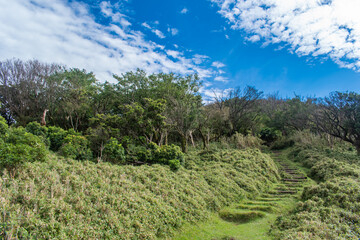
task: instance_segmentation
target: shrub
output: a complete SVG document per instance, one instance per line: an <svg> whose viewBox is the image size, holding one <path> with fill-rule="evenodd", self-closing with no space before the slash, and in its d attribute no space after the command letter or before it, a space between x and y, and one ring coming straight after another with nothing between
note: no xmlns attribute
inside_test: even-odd
<svg viewBox="0 0 360 240"><path fill-rule="evenodd" d="M279 150L287 148L294 146L295 142L291 139L285 138L286 137L282 137L278 139L270 145L270 148L273 150Z"/></svg>
<svg viewBox="0 0 360 240"><path fill-rule="evenodd" d="M159 147L156 143L151 142L146 146L139 146L129 145L127 158L129 162L147 163L152 164L159 164L168 165L174 170L178 169L182 165L184 164L184 154L178 146L172 144L170 145L163 145Z"/></svg>
<svg viewBox="0 0 360 240"><path fill-rule="evenodd" d="M151 161L154 163L158 163L168 165L173 169L177 169L181 166L180 165L184 164L184 155L180 148L180 147L177 146L172 144L170 145L163 145L159 148L156 144L152 143L153 148L152 149L152 157Z"/></svg>
<svg viewBox="0 0 360 240"><path fill-rule="evenodd" d="M58 151L63 144L64 144L64 140L68 133L67 131L59 127L51 126L49 127L48 128L48 137L50 141L50 150L54 151L54 152Z"/></svg>
<svg viewBox="0 0 360 240"><path fill-rule="evenodd" d="M31 122L26 125L26 130L36 136L40 137L47 146L51 145L50 144L50 142L48 138L48 128L44 126L42 126L37 122Z"/></svg>
<svg viewBox="0 0 360 240"><path fill-rule="evenodd" d="M60 154L64 156L65 157L71 158L77 160L91 160L92 158L92 153L90 149L89 148L89 142L84 136L74 135L69 135L65 137L64 142L64 143L59 150Z"/></svg>
<svg viewBox="0 0 360 240"><path fill-rule="evenodd" d="M21 127L17 128L11 128L7 137L3 138L0 142L0 167L5 168L12 169L26 162L44 161L47 154L46 148L42 140L38 137L28 132L24 128Z"/></svg>
<svg viewBox="0 0 360 240"><path fill-rule="evenodd" d="M124 149L117 139L113 138L111 138L107 144L105 144L103 152L103 156L104 160L109 162L116 163L125 163L125 153Z"/></svg>
<svg viewBox="0 0 360 240"><path fill-rule="evenodd" d="M47 133L48 131L47 127L39 125L41 124L37 122L31 122L26 125L26 130L34 135L46 138L47 137Z"/></svg>
<svg viewBox="0 0 360 240"><path fill-rule="evenodd" d="M0 139L1 137L5 137L5 136L8 132L8 126L5 119L1 116L0 117Z"/></svg>
<svg viewBox="0 0 360 240"><path fill-rule="evenodd" d="M267 143L268 145L270 144L281 137L281 133L280 131L273 128L272 128L264 127L266 128L262 128L259 134L261 139Z"/></svg>
<svg viewBox="0 0 360 240"><path fill-rule="evenodd" d="M262 140L257 137L250 135L251 134L246 135L246 136L240 133L235 133L232 138L232 142L235 144L236 148L242 149L245 148L260 148L262 143Z"/></svg>

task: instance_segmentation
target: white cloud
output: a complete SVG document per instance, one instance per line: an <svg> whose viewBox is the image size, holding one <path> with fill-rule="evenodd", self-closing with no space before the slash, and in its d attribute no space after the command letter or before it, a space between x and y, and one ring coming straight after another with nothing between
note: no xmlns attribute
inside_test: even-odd
<svg viewBox="0 0 360 240"><path fill-rule="evenodd" d="M209 59L209 57L205 55L195 54L193 58L193 62L198 65L199 64L201 64L208 59Z"/></svg>
<svg viewBox="0 0 360 240"><path fill-rule="evenodd" d="M164 37L165 39L165 35L160 31L161 30L155 29L153 30L152 30L158 37L163 39Z"/></svg>
<svg viewBox="0 0 360 240"><path fill-rule="evenodd" d="M260 37L258 35L254 35L252 36L247 38L247 40L252 42L256 42L260 40Z"/></svg>
<svg viewBox="0 0 360 240"><path fill-rule="evenodd" d="M150 73L157 72L172 72L182 74L198 73L200 77L209 77L213 74L212 70L205 69L194 64L192 58L187 58L180 54L174 59L169 58L163 46L146 40L142 32L131 30L131 25L125 15L118 13L107 1L100 3L102 14L112 22L105 26L97 23L85 4L67 4L62 0L10 0L0 0L0 60L13 58L30 59L36 59L46 62L54 62L73 67L84 68L95 73L100 80L111 80L111 73L119 74L140 68Z"/></svg>
<svg viewBox="0 0 360 240"><path fill-rule="evenodd" d="M200 92L204 97L204 102L207 103L213 102L218 98L222 98L228 95L231 90L233 90L233 88L223 89L215 88L205 89L207 88L202 88L201 90L200 88Z"/></svg>
<svg viewBox="0 0 360 240"><path fill-rule="evenodd" d="M225 64L222 63L218 61L214 62L213 61L212 66L216 68L221 68L225 67Z"/></svg>
<svg viewBox="0 0 360 240"><path fill-rule="evenodd" d="M187 14L189 11L186 7L182 9L180 13L183 14Z"/></svg>
<svg viewBox="0 0 360 240"><path fill-rule="evenodd" d="M170 50L166 51L166 53L170 56L174 58L178 58L183 55L182 54L182 53L178 51Z"/></svg>
<svg viewBox="0 0 360 240"><path fill-rule="evenodd" d="M245 0L210 0L220 6L219 13L228 19L233 29L239 29L244 30L253 35L247 39L253 43L262 39L265 46L270 43L274 44L281 43L286 45L290 51L295 53L300 56L329 57L340 66L356 70L360 70L360 0Z"/></svg>
<svg viewBox="0 0 360 240"><path fill-rule="evenodd" d="M224 83L228 82L228 78L221 76L217 76L213 79L216 81L223 82Z"/></svg>
<svg viewBox="0 0 360 240"><path fill-rule="evenodd" d="M120 23L123 27L127 27L132 25L131 24L127 19L127 17L123 14L119 12L114 13L113 6L108 2L103 1L103 2L100 3L101 12L106 16L111 18L113 23ZM80 6L79 9L85 10L84 9L84 8ZM84 11L83 12L84 15L88 12Z"/></svg>
<svg viewBox="0 0 360 240"><path fill-rule="evenodd" d="M168 32L173 36L177 35L179 32L179 30L175 28L168 27Z"/></svg>
<svg viewBox="0 0 360 240"><path fill-rule="evenodd" d="M142 26L148 29L160 38L162 39L165 38L165 35L159 30L155 28L150 26L148 23L144 22L143 24L142 22ZM157 21L154 23L157 25L160 23Z"/></svg>

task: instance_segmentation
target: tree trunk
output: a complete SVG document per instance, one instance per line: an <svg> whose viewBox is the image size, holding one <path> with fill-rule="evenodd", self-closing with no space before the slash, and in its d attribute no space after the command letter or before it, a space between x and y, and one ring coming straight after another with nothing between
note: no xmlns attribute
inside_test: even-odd
<svg viewBox="0 0 360 240"><path fill-rule="evenodd" d="M186 153L187 151L187 140L185 135L181 135L181 148L183 153Z"/></svg>
<svg viewBox="0 0 360 240"><path fill-rule="evenodd" d="M193 147L195 148L195 144L194 139L192 133L192 131L190 131L189 134L191 141Z"/></svg>
<svg viewBox="0 0 360 240"><path fill-rule="evenodd" d="M201 130L199 130L200 135L203 142L203 149L207 149L208 147L207 137L205 136Z"/></svg>
<svg viewBox="0 0 360 240"><path fill-rule="evenodd" d="M359 155L360 157L360 144L357 144L356 147L358 157Z"/></svg>

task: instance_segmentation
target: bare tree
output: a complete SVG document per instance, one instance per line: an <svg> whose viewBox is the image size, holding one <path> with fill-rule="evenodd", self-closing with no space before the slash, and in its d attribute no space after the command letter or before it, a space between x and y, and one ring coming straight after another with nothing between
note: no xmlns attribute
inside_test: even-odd
<svg viewBox="0 0 360 240"><path fill-rule="evenodd" d="M2 105L0 114L7 118L8 122L15 121L19 124L23 125L30 121L40 120L42 113L47 107L52 96L51 91L47 91L52 88L46 83L46 78L57 71L61 71L62 67L55 64L45 64L35 60L23 61L18 59L16 60L7 60L0 63L0 98Z"/></svg>
<svg viewBox="0 0 360 240"><path fill-rule="evenodd" d="M244 132L248 130L252 130L254 123L255 125L255 120L259 113L258 102L259 104L259 99L263 96L263 92L259 91L255 88L250 86L247 86L242 90L239 88L233 90L229 93L227 98L222 100L225 106L229 108L229 118L231 130L230 135L234 134L237 131Z"/></svg>
<svg viewBox="0 0 360 240"><path fill-rule="evenodd" d="M357 150L358 155L360 155L360 95L354 92L347 92L343 93L339 92L332 92L330 96L323 99L319 99L318 106L313 116L314 123L319 131L324 132L330 135L343 140L352 144Z"/></svg>

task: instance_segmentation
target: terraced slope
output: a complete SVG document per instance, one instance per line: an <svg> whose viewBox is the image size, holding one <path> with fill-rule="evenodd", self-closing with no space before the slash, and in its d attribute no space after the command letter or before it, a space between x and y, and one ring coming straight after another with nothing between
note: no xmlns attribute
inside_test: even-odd
<svg viewBox="0 0 360 240"><path fill-rule="evenodd" d="M273 154L273 158L276 162L281 173L281 178L279 182L273 185L271 189L254 199L244 200L229 207L221 210L218 214L214 214L210 221L196 225L188 226L174 239L201 239L220 240L231 239L235 240L266 239L271 239L268 234L273 223L279 215L287 212L294 207L305 185L312 184L312 181L308 179L303 170L277 152Z"/></svg>

